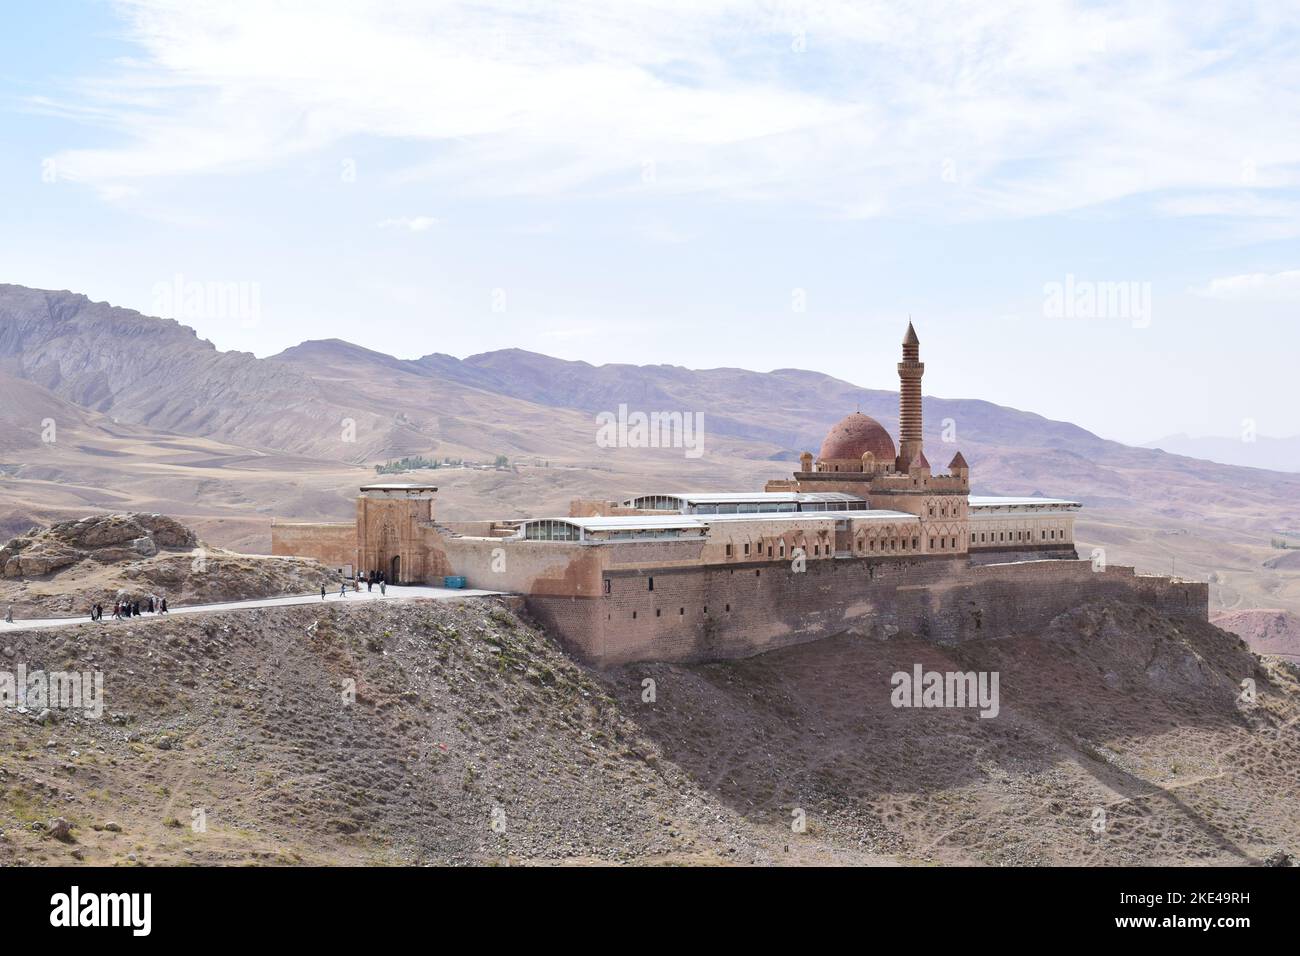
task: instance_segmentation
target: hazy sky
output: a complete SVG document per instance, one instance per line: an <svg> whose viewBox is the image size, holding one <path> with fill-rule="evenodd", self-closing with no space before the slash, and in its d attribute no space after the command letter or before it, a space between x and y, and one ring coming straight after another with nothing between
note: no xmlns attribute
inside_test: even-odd
<svg viewBox="0 0 1300 956"><path fill-rule="evenodd" d="M1237 435L1248 418L1264 436L1300 433L1297 368L1300 351L1300 13L1292 3L922 3L818 2L410 3L136 0L31 4L0 12L0 281L83 292L95 299L181 319L220 347L268 355L308 338L340 337L403 357L519 347L586 361L816 369L868 386L894 388L898 346L910 312L921 337L928 395L983 398L1078 423L1105 436L1138 443L1174 432Z"/></svg>

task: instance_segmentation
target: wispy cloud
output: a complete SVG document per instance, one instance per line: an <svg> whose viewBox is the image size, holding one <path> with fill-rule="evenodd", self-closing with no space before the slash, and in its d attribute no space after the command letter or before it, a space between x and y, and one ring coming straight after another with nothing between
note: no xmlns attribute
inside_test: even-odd
<svg viewBox="0 0 1300 956"><path fill-rule="evenodd" d="M1300 301L1300 269L1274 273L1254 273L1215 278L1203 287L1192 289L1193 294L1207 298L1232 301Z"/></svg>
<svg viewBox="0 0 1300 956"><path fill-rule="evenodd" d="M394 228L411 232L425 232L441 221L437 217L421 216L387 218L378 223L379 228Z"/></svg>
<svg viewBox="0 0 1300 956"><path fill-rule="evenodd" d="M1193 17L1182 3L1101 4L1038 0L989 5L934 1L906 11L893 2L763 2L678 0L445 2L122 0L116 5L140 54L80 83L77 93L38 104L121 134L120 147L67 150L56 157L61 177L93 184L107 195L157 179L275 166L357 136L428 145L427 160L407 164L399 179L451 184L468 196L615 194L655 189L743 199L805 202L841 216L924 215L941 219L1036 216L1148 193L1167 196L1166 214L1180 215L1180 200L1205 192L1233 194L1230 215L1250 218L1269 208L1268 191L1295 188L1300 141L1280 118L1300 114L1300 64L1287 28L1288 4L1258 8L1248 18L1235 2L1199 4Z"/></svg>

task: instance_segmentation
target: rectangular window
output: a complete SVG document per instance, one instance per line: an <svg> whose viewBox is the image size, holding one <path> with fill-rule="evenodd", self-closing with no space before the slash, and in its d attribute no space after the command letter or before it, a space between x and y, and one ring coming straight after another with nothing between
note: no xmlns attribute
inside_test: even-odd
<svg viewBox="0 0 1300 956"><path fill-rule="evenodd" d="M654 588L654 580L653 576L648 578L648 590L653 592Z"/></svg>
<svg viewBox="0 0 1300 956"><path fill-rule="evenodd" d="M604 582L604 594L611 594L611 588L612 582L607 578Z"/></svg>
<svg viewBox="0 0 1300 956"><path fill-rule="evenodd" d="M732 556L732 545L728 543L725 547L725 554L728 558Z"/></svg>

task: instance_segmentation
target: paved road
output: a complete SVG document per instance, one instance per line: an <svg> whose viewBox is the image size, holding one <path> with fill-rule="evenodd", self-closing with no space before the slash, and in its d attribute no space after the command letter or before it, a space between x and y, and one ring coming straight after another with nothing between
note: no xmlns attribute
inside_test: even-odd
<svg viewBox="0 0 1300 956"><path fill-rule="evenodd" d="M213 611L220 611L304 604L315 604L339 602L346 603L379 600L422 599L449 600L497 595L505 592L471 589L451 589L422 586L387 586L387 595L382 595L377 587L373 591L347 592L342 598L337 589L328 593L323 603L319 594L300 595L221 603L169 607L169 615L145 614L128 620L133 623L179 615ZM0 620L0 632L56 627L91 622L88 616L30 619L17 618L12 625ZM105 617L100 623L108 626L124 623L111 619L111 605L105 609Z"/></svg>

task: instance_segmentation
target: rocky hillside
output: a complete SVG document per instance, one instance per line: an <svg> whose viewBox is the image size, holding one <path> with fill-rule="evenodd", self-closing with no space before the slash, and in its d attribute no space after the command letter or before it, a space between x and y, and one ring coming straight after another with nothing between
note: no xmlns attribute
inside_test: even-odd
<svg viewBox="0 0 1300 956"><path fill-rule="evenodd" d="M0 713L0 863L499 863L624 861L687 863L1260 863L1300 856L1300 755L1293 743L1300 696L1295 670L1254 657L1239 640L1208 625L1169 621L1139 607L1106 604L1063 615L1042 635L944 649L904 634L882 640L844 636L743 661L694 666L641 665L601 674L584 669L502 604L469 600L290 607L6 634L3 663L103 671L106 717L98 723L75 713ZM1001 674L1000 713L990 720L961 709L895 709L890 705L891 674L919 662L930 669L995 670ZM1240 696L1246 678L1256 682L1253 701Z"/></svg>
<svg viewBox="0 0 1300 956"><path fill-rule="evenodd" d="M193 531L174 519L163 515L133 513L89 516L21 534L0 548L0 603L11 605L18 617L83 614L93 601L111 605L118 596L133 601L164 596L173 604L224 601L308 593L338 583L332 572L312 560L243 555L203 546Z"/></svg>
<svg viewBox="0 0 1300 956"><path fill-rule="evenodd" d="M102 669L107 713L98 723L71 712L44 726L36 715L0 710L0 863L313 863L502 863L519 860L615 861L632 859L752 862L756 851L743 819L720 808L683 770L663 762L601 683L502 607L482 604L386 603L362 606L300 606L5 635L5 661ZM56 816L71 822L70 843L54 839L46 826ZM206 833L192 829L196 809L204 814Z"/></svg>
<svg viewBox="0 0 1300 956"><path fill-rule="evenodd" d="M0 570L6 578L45 576L82 561L110 564L157 555L160 550L187 550L197 547L198 540L194 533L173 519L162 515L118 514L89 516L75 521L62 522L45 529L36 529L12 539L0 550Z"/></svg>
<svg viewBox="0 0 1300 956"><path fill-rule="evenodd" d="M636 681L655 678L660 706L636 708L644 731L671 761L707 784L721 803L755 821L782 820L801 808L813 834L832 847L858 847L916 863L1071 865L1252 862L1300 852L1300 752L1294 744L1300 697L1296 670L1260 662L1239 640L1209 625L1165 620L1142 607L1109 603L1062 614L1043 634L943 648L906 635L884 642L842 637L740 661L692 667L631 667L616 683L620 702L636 707ZM893 672L911 673L918 662L927 670L999 672L1001 708L997 717L984 720L968 709L894 709L889 697ZM1256 703L1243 703L1241 681L1256 681Z"/></svg>
<svg viewBox="0 0 1300 956"><path fill-rule="evenodd" d="M1228 612L1214 617L1213 622L1217 627L1237 635L1247 642L1253 652L1262 655L1275 655L1300 663L1300 615L1282 609L1253 609Z"/></svg>

